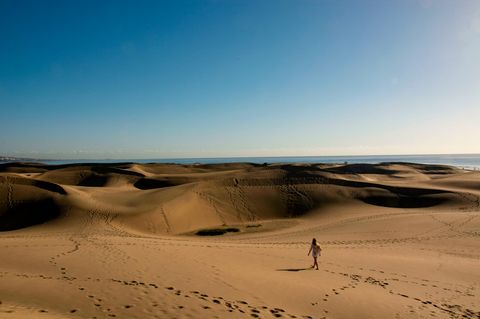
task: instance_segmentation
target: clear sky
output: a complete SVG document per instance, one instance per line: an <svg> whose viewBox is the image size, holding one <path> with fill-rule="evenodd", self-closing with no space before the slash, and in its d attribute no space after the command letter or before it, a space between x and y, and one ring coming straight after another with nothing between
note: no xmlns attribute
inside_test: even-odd
<svg viewBox="0 0 480 319"><path fill-rule="evenodd" d="M50 1L0 0L0 154L42 158L143 158L241 156L403 154L435 153L480 153L480 1L476 0L384 0L199 1Z"/></svg>

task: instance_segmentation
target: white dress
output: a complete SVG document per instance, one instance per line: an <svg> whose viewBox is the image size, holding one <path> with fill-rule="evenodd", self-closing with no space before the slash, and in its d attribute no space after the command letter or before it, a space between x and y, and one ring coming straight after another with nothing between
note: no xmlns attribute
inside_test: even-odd
<svg viewBox="0 0 480 319"><path fill-rule="evenodd" d="M320 256L320 252L321 250L319 246L317 245L311 245L312 252L312 256L315 257L316 257Z"/></svg>

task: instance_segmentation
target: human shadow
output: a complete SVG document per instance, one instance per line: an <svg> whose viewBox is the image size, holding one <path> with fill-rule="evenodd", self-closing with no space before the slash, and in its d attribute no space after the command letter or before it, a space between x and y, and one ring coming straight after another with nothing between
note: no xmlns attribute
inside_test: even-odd
<svg viewBox="0 0 480 319"><path fill-rule="evenodd" d="M290 268L280 269L276 269L276 271L281 271L296 272L308 270L312 270L314 268L309 267L307 268Z"/></svg>

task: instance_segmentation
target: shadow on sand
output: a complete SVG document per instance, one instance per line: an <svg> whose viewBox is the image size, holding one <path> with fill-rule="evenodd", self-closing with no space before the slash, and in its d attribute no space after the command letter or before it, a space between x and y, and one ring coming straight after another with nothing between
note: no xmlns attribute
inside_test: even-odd
<svg viewBox="0 0 480 319"><path fill-rule="evenodd" d="M313 270L313 268L309 267L307 268L292 268L280 269L276 269L276 271L281 271L296 272L308 270Z"/></svg>

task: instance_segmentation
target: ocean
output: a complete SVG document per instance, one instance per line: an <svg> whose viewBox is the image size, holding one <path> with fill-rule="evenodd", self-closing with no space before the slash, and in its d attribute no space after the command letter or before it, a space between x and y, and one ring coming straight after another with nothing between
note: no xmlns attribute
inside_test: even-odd
<svg viewBox="0 0 480 319"><path fill-rule="evenodd" d="M89 159L67 160L34 160L37 162L53 165L58 165L78 163L114 163L125 162L148 163L204 164L212 164L241 162L256 163L260 164L265 163L361 163L375 164L385 162L404 162L428 164L439 164L455 166L468 169L480 169L480 154L447 154L445 155L379 155L357 156L308 156L264 157L229 157L207 158L178 158L156 159L113 159L95 160Z"/></svg>

